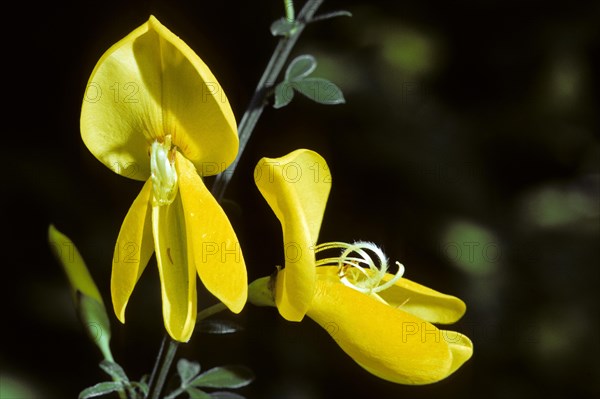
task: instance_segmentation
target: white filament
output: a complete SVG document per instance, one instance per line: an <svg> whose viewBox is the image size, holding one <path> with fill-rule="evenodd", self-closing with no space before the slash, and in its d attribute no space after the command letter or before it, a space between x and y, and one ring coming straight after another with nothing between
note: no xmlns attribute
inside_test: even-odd
<svg viewBox="0 0 600 399"><path fill-rule="evenodd" d="M342 254L338 257L326 258L317 260L316 266L334 265L338 265L338 275L343 284L360 292L371 295L387 289L396 283L402 276L405 270L404 266L397 261L398 269L394 277L386 282L382 282L387 273L389 267L387 258L381 249L371 242L359 241L352 244L340 242L325 243L316 246L315 251L317 253L326 250L338 248L342 249ZM376 259L375 261L369 253L375 254Z"/></svg>

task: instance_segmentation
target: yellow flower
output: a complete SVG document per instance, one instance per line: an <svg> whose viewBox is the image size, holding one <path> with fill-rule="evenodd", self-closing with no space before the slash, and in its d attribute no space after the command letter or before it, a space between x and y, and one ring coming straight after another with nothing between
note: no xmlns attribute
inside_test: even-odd
<svg viewBox="0 0 600 399"><path fill-rule="evenodd" d="M83 141L95 157L115 172L127 177L146 182L124 219L115 248L111 282L111 290L114 309L119 321L125 322L125 309L133 289L155 250L161 283L164 324L168 332L175 340L187 342L192 334L196 318L196 272L206 288L234 312L240 312L247 299L247 279L245 266L237 238L226 215L199 177L222 172L234 159L239 148L235 118L226 97L208 67L182 40L151 16L149 20L114 45L101 57L90 77L83 103L80 124Z"/></svg>
<svg viewBox="0 0 600 399"><path fill-rule="evenodd" d="M278 159L263 158L256 167L255 180L259 189L282 224L286 265L273 276L259 279L250 285L249 300L256 305L275 305L283 317L291 321L301 321L306 314L323 327L346 353L365 369L378 377L397 383L416 385L432 383L447 377L472 356L472 343L467 337L459 333L437 329L432 323L448 324L456 321L466 312L465 304L458 298L440 293L402 277L405 267L398 263L398 271L394 274L388 273L388 259L378 247L369 242L316 244L331 184L331 176L325 160L317 153L302 148ZM317 258L317 254L334 249L341 250L338 256Z"/></svg>

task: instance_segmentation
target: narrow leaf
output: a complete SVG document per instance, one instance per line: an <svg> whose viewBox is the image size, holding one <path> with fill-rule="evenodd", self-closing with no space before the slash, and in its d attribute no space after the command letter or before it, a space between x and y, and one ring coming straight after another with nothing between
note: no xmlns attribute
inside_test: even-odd
<svg viewBox="0 0 600 399"><path fill-rule="evenodd" d="M90 387L84 389L79 395L79 399L84 399L96 397L108 394L122 389L122 383L118 382L102 382Z"/></svg>
<svg viewBox="0 0 600 399"><path fill-rule="evenodd" d="M197 327L200 332L211 334L227 334L234 333L243 329L239 324L228 320L223 320L207 319L200 321L197 325Z"/></svg>
<svg viewBox="0 0 600 399"><path fill-rule="evenodd" d="M71 239L59 231L51 224L48 229L48 238L51 250L62 267L69 281L77 313L88 335L101 351L106 358L112 358L109 345L110 337L110 323L101 295L79 251Z"/></svg>
<svg viewBox="0 0 600 399"><path fill-rule="evenodd" d="M181 386L184 386L195 377L197 376L201 369L200 365L196 362L192 362L185 359L180 359L177 364L177 370L182 382Z"/></svg>
<svg viewBox="0 0 600 399"><path fill-rule="evenodd" d="M254 375L252 371L246 367L242 366L230 365L231 366L216 367L206 371L190 382L191 386L199 387L218 388L239 388L247 385L254 380Z"/></svg>
<svg viewBox="0 0 600 399"><path fill-rule="evenodd" d="M316 59L311 55L306 54L304 55L300 55L290 62L285 74L285 80L289 81L306 77L314 71L317 65Z"/></svg>
<svg viewBox="0 0 600 399"><path fill-rule="evenodd" d="M110 353L110 344L111 332L109 319L103 304L92 297L87 295L80 291L76 291L76 306L78 315L83 325L88 336L98 347L106 358Z"/></svg>
<svg viewBox="0 0 600 399"><path fill-rule="evenodd" d="M117 363L106 360L102 360L100 363L100 368L104 371L110 376L114 379L118 381L129 382L129 380L124 371L122 367Z"/></svg>
<svg viewBox="0 0 600 399"><path fill-rule="evenodd" d="M306 78L300 81L296 81L294 86L297 91L316 102L323 104L332 105L346 103L341 89L327 79L319 78Z"/></svg>
<svg viewBox="0 0 600 399"><path fill-rule="evenodd" d="M292 83L285 81L278 84L275 88L275 102L273 107L277 109L284 107L290 103L294 96L294 88Z"/></svg>
<svg viewBox="0 0 600 399"><path fill-rule="evenodd" d="M343 16L352 17L352 16L351 12L344 10L338 10L340 11L336 11L319 15L318 15L314 17L310 20L311 24L312 22L321 21L337 17Z"/></svg>
<svg viewBox="0 0 600 399"><path fill-rule="evenodd" d="M191 387L187 387L186 391L189 395L189 399L211 399L211 395L200 390L196 388Z"/></svg>

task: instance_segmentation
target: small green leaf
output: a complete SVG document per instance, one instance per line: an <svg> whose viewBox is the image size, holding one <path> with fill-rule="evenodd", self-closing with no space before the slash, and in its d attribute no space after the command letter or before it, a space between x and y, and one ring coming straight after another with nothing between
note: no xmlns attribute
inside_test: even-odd
<svg viewBox="0 0 600 399"><path fill-rule="evenodd" d="M316 59L311 55L305 54L307 55L300 55L290 62L285 74L285 80L288 81L296 80L304 78L311 74L316 68L317 64Z"/></svg>
<svg viewBox="0 0 600 399"><path fill-rule="evenodd" d="M227 334L234 333L243 329L240 325L232 321L224 320L207 319L199 322L197 327L200 332L211 334Z"/></svg>
<svg viewBox="0 0 600 399"><path fill-rule="evenodd" d="M275 98L275 102L273 106L274 108L278 109L288 105L294 97L294 88L292 83L285 81L278 84L275 88L275 93L274 91Z"/></svg>
<svg viewBox="0 0 600 399"><path fill-rule="evenodd" d="M285 18L280 18L272 23L270 29L272 36L288 36L292 34L297 27L297 23L294 21L290 21Z"/></svg>
<svg viewBox="0 0 600 399"><path fill-rule="evenodd" d="M327 79L319 78L307 78L295 82L294 88L301 93L316 102L323 104L332 105L346 103L341 89Z"/></svg>
<svg viewBox="0 0 600 399"><path fill-rule="evenodd" d="M245 399L245 397L235 393L231 392L227 392L223 391L224 392L214 392L209 395L213 399Z"/></svg>
<svg viewBox="0 0 600 399"><path fill-rule="evenodd" d="M239 388L247 385L254 380L254 375L252 371L246 367L242 366L230 365L231 366L216 367L206 371L190 382L191 386L199 387L218 388Z"/></svg>
<svg viewBox="0 0 600 399"><path fill-rule="evenodd" d="M101 382L91 387L84 389L79 395L79 399L84 399L91 398L104 395L121 390L123 386L121 382Z"/></svg>
<svg viewBox="0 0 600 399"><path fill-rule="evenodd" d="M211 395L200 390L196 388L191 387L187 387L186 391L189 395L189 399L211 399Z"/></svg>
<svg viewBox="0 0 600 399"><path fill-rule="evenodd" d="M192 362L185 359L180 359L177 364L177 370L182 382L182 386L187 385L193 378L197 376L201 369L200 364L196 362Z"/></svg>
<svg viewBox="0 0 600 399"><path fill-rule="evenodd" d="M122 367L117 363L106 360L102 360L99 367L115 380L117 381L130 382L124 371Z"/></svg>

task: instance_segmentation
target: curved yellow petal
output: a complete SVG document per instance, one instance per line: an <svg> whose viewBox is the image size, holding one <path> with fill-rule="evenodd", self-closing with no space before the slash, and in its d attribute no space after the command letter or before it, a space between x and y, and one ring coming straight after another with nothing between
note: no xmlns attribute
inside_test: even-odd
<svg viewBox="0 0 600 399"><path fill-rule="evenodd" d="M111 293L114 311L117 317L121 322L125 323L125 309L132 292L154 251L154 245L152 237L152 232L150 204L152 190L151 181L146 182L130 208L122 224L115 246L111 279Z"/></svg>
<svg viewBox="0 0 600 399"><path fill-rule="evenodd" d="M402 310L431 323L450 324L459 320L464 314L466 310L466 306L464 302L455 296L444 294L402 277L394 285L382 291L376 292L380 297L391 306ZM328 279L332 281L339 281L338 272L338 266L321 266L317 268L317 273L320 279ZM382 283L386 282L395 277L393 274L387 273L382 280Z"/></svg>
<svg viewBox="0 0 600 399"><path fill-rule="evenodd" d="M378 293L388 304L432 323L449 324L456 322L463 316L466 310L466 304L460 299L454 296L444 294L417 283L405 278L401 278L393 285L389 288ZM390 274L386 274L384 281L390 280L394 276Z"/></svg>
<svg viewBox="0 0 600 399"><path fill-rule="evenodd" d="M453 361L449 371L449 374L453 373L468 360L472 357L473 351L473 345L471 340L465 335L452 331L442 330L442 333L449 344L452 355Z"/></svg>
<svg viewBox="0 0 600 399"><path fill-rule="evenodd" d="M161 206L155 205L152 209L152 222L157 261L161 286L164 324L167 331L173 339L182 342L187 342L190 338L194 329L197 311L196 282L196 272L189 254L188 241L185 226L185 217L181 197L179 193L171 204Z"/></svg>
<svg viewBox="0 0 600 399"><path fill-rule="evenodd" d="M116 172L135 179L145 180L150 176L148 150L150 143L170 133L174 143L186 157L192 161L201 173L214 174L221 171L232 162L237 153L238 145L237 130L234 116L226 96L212 73L206 65L184 42L151 16L148 21L111 47L100 59L90 76L83 102L80 124L83 141L96 158Z"/></svg>
<svg viewBox="0 0 600 399"><path fill-rule="evenodd" d="M307 314L330 333L339 346L361 366L371 373L383 379L400 384L418 385L436 382L447 377L471 356L472 348L465 344L468 340L458 340L457 333L441 331L431 324L410 314L386 305L379 301L341 284L325 279L319 279L311 308ZM454 345L462 349L457 350Z"/></svg>
<svg viewBox="0 0 600 399"><path fill-rule="evenodd" d="M179 177L179 190L185 216L185 227L188 240L188 246L193 263L204 286L233 312L239 313L245 305L247 298L248 287L246 267L239 242L229 220L221 207L206 187L191 162L184 158L181 154L177 153L176 158L176 166Z"/></svg>
<svg viewBox="0 0 600 399"><path fill-rule="evenodd" d="M318 153L301 148L281 158L262 158L255 169L255 182L260 191L282 224L285 256L285 268L278 273L275 291L275 299L280 314L286 319L292 321L301 321L307 311L314 293L316 271L315 264L314 246L317 240L331 185L331 176L325 160Z"/></svg>

